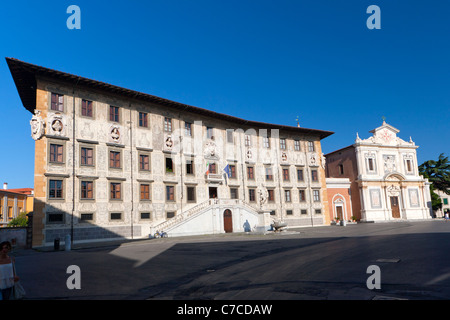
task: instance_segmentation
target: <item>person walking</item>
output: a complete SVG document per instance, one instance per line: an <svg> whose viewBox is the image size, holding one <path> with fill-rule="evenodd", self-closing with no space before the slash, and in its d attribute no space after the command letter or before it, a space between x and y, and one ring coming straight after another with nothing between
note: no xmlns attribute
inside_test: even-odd
<svg viewBox="0 0 450 320"><path fill-rule="evenodd" d="M0 300L9 300L11 296L15 281L16 282L20 280L16 275L14 269L14 262L15 262L14 258L9 256L8 254L11 250L11 243L7 241L3 241L5 242L0 243Z"/></svg>

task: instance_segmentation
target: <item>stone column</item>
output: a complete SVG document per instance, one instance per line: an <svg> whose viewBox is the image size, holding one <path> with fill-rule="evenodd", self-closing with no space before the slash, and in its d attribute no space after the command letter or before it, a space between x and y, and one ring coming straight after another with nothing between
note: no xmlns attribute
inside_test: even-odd
<svg viewBox="0 0 450 320"><path fill-rule="evenodd" d="M400 194L401 202L402 202L400 207L401 213L401 218L406 219L407 219L407 213L406 198L406 194L407 186L403 185L400 185Z"/></svg>

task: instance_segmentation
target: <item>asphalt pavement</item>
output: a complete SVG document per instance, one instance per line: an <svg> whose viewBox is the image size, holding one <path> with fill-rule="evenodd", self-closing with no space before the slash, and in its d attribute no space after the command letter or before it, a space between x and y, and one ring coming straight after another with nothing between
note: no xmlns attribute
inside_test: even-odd
<svg viewBox="0 0 450 320"><path fill-rule="evenodd" d="M18 250L12 253L16 258L16 268L22 284L27 292L26 300L245 300L446 300L450 298L450 224L440 220L431 221L379 223L363 223L344 226L327 226L291 229L284 232L263 234L243 233L140 240L76 245L70 251L36 250ZM379 283L379 288L369 288L368 283L374 284L376 279ZM369 272L369 266L375 266L379 272Z"/></svg>

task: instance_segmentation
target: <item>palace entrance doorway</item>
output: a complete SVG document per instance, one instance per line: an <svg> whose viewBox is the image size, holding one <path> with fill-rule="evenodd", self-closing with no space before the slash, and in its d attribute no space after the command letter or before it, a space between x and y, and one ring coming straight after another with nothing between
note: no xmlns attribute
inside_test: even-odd
<svg viewBox="0 0 450 320"><path fill-rule="evenodd" d="M227 209L224 212L224 231L227 233L231 233L233 232L232 219L232 214L231 210Z"/></svg>

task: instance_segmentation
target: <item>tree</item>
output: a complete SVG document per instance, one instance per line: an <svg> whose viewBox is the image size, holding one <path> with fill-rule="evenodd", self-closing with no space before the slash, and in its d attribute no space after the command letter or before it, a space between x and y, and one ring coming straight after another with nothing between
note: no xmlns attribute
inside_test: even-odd
<svg viewBox="0 0 450 320"><path fill-rule="evenodd" d="M433 190L440 190L446 194L450 194L450 163L448 157L444 157L444 153L441 153L437 161L431 160L426 161L419 166L419 173L431 183L430 190L432 202L432 206L433 210L437 210L442 208L442 203L440 197Z"/></svg>
<svg viewBox="0 0 450 320"><path fill-rule="evenodd" d="M26 212L21 212L18 216L10 221L7 226L10 227L26 227L28 223Z"/></svg>

